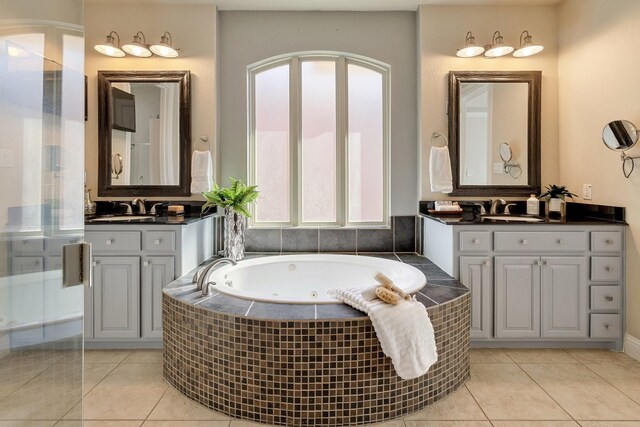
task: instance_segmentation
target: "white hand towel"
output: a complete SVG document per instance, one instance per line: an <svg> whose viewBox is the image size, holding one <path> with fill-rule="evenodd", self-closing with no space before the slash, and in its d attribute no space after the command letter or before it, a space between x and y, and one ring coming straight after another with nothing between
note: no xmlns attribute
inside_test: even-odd
<svg viewBox="0 0 640 427"><path fill-rule="evenodd" d="M191 172L191 194L198 194L210 191L213 187L213 164L210 152L208 151L201 151L195 150L192 155Z"/></svg>
<svg viewBox="0 0 640 427"><path fill-rule="evenodd" d="M363 297L365 301L371 301L377 298L376 291L376 289L381 285L378 284L365 288L361 291Z"/></svg>
<svg viewBox="0 0 640 427"><path fill-rule="evenodd" d="M328 294L359 310L366 312L370 317L384 353L391 359L397 374L404 379L416 378L426 373L437 360L437 353L433 328L424 305L416 301L410 301L402 300L396 305L387 304L378 299L369 301L364 297L362 288L351 288L349 289L329 289Z"/></svg>
<svg viewBox="0 0 640 427"><path fill-rule="evenodd" d="M434 192L450 193L453 191L452 184L452 173L450 157L448 147L431 147L430 156L429 168L431 191Z"/></svg>

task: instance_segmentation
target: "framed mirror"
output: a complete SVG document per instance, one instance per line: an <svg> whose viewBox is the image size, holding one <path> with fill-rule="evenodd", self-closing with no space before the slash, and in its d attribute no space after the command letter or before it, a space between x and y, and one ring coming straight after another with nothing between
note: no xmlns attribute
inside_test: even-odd
<svg viewBox="0 0 640 427"><path fill-rule="evenodd" d="M190 71L98 71L99 131L99 157L98 196L190 196L189 178L191 159L191 132Z"/></svg>
<svg viewBox="0 0 640 427"><path fill-rule="evenodd" d="M541 178L540 153L541 71L489 72L451 71L449 81L449 130L453 180L452 196L525 196L540 192Z"/></svg>

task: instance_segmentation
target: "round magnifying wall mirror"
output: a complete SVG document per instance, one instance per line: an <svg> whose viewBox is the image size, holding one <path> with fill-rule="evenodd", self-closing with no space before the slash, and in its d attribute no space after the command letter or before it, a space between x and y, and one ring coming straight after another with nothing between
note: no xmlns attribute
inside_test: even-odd
<svg viewBox="0 0 640 427"><path fill-rule="evenodd" d="M616 151L626 151L633 147L638 142L638 131L634 125L634 124L626 120L618 120L608 123L604 128L602 134L602 140L609 149Z"/></svg>
<svg viewBox="0 0 640 427"><path fill-rule="evenodd" d="M509 162L512 158L512 151L508 143L502 143L499 147L499 154L501 158L504 162Z"/></svg>

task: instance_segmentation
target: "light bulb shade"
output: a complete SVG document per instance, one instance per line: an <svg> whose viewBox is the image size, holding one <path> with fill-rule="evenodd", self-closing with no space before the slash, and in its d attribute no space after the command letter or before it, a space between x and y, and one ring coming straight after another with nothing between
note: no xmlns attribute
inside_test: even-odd
<svg viewBox="0 0 640 427"><path fill-rule="evenodd" d="M513 54L514 57L526 57L534 55L542 51L544 48L542 45L534 44L532 40L532 37L526 29L520 36L520 48L516 50Z"/></svg>
<svg viewBox="0 0 640 427"><path fill-rule="evenodd" d="M492 38L492 43L484 53L484 56L488 58L494 58L504 56L509 54L515 50L511 45L504 44L503 39L499 31L496 31Z"/></svg>
<svg viewBox="0 0 640 427"><path fill-rule="evenodd" d="M98 52L104 55L111 57L124 57L125 53L120 49L119 44L119 35L113 30L106 38L106 42L94 45L94 49ZM118 39L118 43L112 35L115 35Z"/></svg>
<svg viewBox="0 0 640 427"><path fill-rule="evenodd" d="M165 32L165 33L161 38L160 42L150 46L150 50L155 54L162 57L169 58L174 58L179 56L178 52L176 48L172 47L172 40L171 36L169 32Z"/></svg>
<svg viewBox="0 0 640 427"><path fill-rule="evenodd" d="M476 45L475 39L470 31L466 33L465 42L465 47L460 49L456 52L456 56L463 58L468 58L477 56L481 54L485 51L484 47Z"/></svg>
<svg viewBox="0 0 640 427"><path fill-rule="evenodd" d="M138 32L133 38L132 42L129 43L122 46L122 48L125 52L137 57L151 57L152 53L145 44L146 42L145 36L142 32Z"/></svg>

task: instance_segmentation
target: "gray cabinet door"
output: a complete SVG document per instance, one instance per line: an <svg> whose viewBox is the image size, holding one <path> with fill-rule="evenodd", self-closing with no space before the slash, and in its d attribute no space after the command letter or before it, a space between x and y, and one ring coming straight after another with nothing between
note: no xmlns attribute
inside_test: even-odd
<svg viewBox="0 0 640 427"><path fill-rule="evenodd" d="M143 257L142 286L142 337L147 338L162 338L162 289L175 279L174 266L175 262L175 258L170 256Z"/></svg>
<svg viewBox="0 0 640 427"><path fill-rule="evenodd" d="M586 257L543 257L541 271L541 293L542 337L549 338L588 338L588 298L587 261Z"/></svg>
<svg viewBox="0 0 640 427"><path fill-rule="evenodd" d="M489 338L492 336L493 322L493 277L490 257L476 256L460 256L460 281L471 290L471 327L470 336L472 339L477 338Z"/></svg>
<svg viewBox="0 0 640 427"><path fill-rule="evenodd" d="M495 290L496 294L495 303L495 337L500 338L540 338L540 257L495 257Z"/></svg>
<svg viewBox="0 0 640 427"><path fill-rule="evenodd" d="M94 258L94 338L138 338L140 333L139 317L140 311L140 258L135 256L123 257L100 256Z"/></svg>

